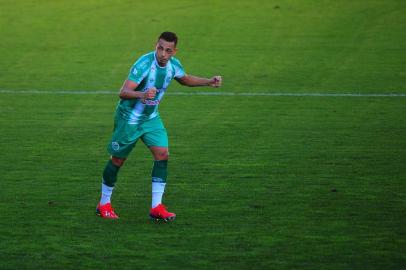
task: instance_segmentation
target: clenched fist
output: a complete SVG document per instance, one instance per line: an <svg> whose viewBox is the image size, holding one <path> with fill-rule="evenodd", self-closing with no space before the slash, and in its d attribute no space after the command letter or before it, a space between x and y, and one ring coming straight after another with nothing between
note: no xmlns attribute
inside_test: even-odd
<svg viewBox="0 0 406 270"><path fill-rule="evenodd" d="M221 86L222 84L222 77L220 76L215 76L211 78L209 84L209 86L213 87L217 87L216 88Z"/></svg>
<svg viewBox="0 0 406 270"><path fill-rule="evenodd" d="M154 99L156 95L157 89L155 87L151 87L153 88L150 88L144 92L143 100L144 98L144 100L147 99Z"/></svg>

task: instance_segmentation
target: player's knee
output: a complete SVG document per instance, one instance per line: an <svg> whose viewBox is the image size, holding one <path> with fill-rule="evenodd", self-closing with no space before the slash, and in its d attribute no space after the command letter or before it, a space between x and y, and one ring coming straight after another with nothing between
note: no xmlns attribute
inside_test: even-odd
<svg viewBox="0 0 406 270"><path fill-rule="evenodd" d="M126 160L126 158L120 158L112 156L111 158L112 162L115 166L119 167L123 166L123 165Z"/></svg>
<svg viewBox="0 0 406 270"><path fill-rule="evenodd" d="M169 154L168 150L161 150L163 151L158 151L160 152L156 153L155 159L158 160L168 160L169 158Z"/></svg>

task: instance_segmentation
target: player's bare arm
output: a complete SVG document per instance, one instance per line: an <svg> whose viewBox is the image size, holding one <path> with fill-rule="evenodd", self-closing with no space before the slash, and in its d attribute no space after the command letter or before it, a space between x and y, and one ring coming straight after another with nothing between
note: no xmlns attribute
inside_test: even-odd
<svg viewBox="0 0 406 270"><path fill-rule="evenodd" d="M126 80L123 85L120 91L119 96L121 99L152 99L155 97L157 89L155 87L151 88L144 92L138 91L134 91L138 86L139 84L135 82L130 80Z"/></svg>
<svg viewBox="0 0 406 270"><path fill-rule="evenodd" d="M222 77L220 76L214 76L211 78L204 78L198 77L191 75L186 75L182 77L177 79L176 79L180 84L191 87L200 86L220 87L222 84Z"/></svg>

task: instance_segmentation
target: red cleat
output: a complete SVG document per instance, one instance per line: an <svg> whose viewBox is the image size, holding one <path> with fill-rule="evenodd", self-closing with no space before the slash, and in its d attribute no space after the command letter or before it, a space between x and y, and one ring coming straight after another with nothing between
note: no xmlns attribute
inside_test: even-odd
<svg viewBox="0 0 406 270"><path fill-rule="evenodd" d="M96 215L97 215L105 219L118 219L119 217L114 211L114 210L111 205L111 203L107 203L103 205L99 205L101 204L99 203L96 209Z"/></svg>
<svg viewBox="0 0 406 270"><path fill-rule="evenodd" d="M161 204L160 204L154 208L151 208L150 213L151 214L149 214L152 219L161 220L166 221L164 222L172 221L175 219L176 215L175 213L168 212L166 209L165 205Z"/></svg>

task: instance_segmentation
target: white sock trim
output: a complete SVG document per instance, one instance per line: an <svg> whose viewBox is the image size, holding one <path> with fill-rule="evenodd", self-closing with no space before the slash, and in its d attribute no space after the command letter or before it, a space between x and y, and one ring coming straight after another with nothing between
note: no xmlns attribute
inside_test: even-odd
<svg viewBox="0 0 406 270"><path fill-rule="evenodd" d="M152 192L164 192L166 184L167 183L157 182L152 182Z"/></svg>
<svg viewBox="0 0 406 270"><path fill-rule="evenodd" d="M167 183L156 182L152 182L152 198L151 207L153 208L162 203L162 199L166 184Z"/></svg>
<svg viewBox="0 0 406 270"><path fill-rule="evenodd" d="M100 203L102 205L107 204L105 203L110 203L111 197L114 187L110 187L102 183L102 189Z"/></svg>

